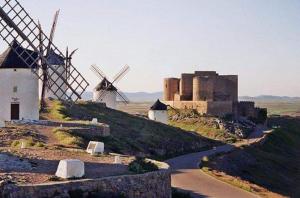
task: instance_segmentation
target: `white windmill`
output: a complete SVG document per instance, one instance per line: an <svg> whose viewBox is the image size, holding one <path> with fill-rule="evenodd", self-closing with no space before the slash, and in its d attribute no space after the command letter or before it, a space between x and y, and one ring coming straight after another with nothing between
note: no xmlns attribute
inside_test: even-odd
<svg viewBox="0 0 300 198"><path fill-rule="evenodd" d="M8 50L0 57L1 67L1 76L0 96L0 104L6 108L0 108L0 120L38 119L38 106L39 100L38 96L39 92L38 90L39 78L43 83L44 94L41 101L43 101L46 92L50 93L58 99L70 102L80 99L82 95L85 91L89 84L79 71L71 64L69 55L66 57L52 42L53 38L54 28L49 38L41 29L41 28L17 0L6 0L0 2L0 36L9 46Z"/></svg>
<svg viewBox="0 0 300 198"><path fill-rule="evenodd" d="M128 72L130 68L128 65L124 66L120 71L120 72L116 74L112 81L109 80L106 76L101 70L100 68L95 65L91 65L91 70L99 77L100 81L94 89L93 94L93 101L96 102L105 103L107 107L112 109L116 109L117 99L118 97L120 101L121 101L127 104L129 103L129 99L125 96L125 94L120 91L114 84L120 81Z"/></svg>

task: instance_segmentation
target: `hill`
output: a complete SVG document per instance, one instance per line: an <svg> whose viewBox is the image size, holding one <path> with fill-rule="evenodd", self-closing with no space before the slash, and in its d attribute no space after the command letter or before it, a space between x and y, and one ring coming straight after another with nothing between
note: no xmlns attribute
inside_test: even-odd
<svg viewBox="0 0 300 198"><path fill-rule="evenodd" d="M163 93L164 92L155 92L151 93L145 92L124 92L124 94L128 97L131 102L152 102L157 100L158 99L162 99ZM88 91L84 93L82 97L85 100L91 100L92 98L93 93L89 91Z"/></svg>
<svg viewBox="0 0 300 198"><path fill-rule="evenodd" d="M100 104L89 102L79 102L70 107L58 101L49 101L47 112L42 114L43 119L58 120L89 121L96 117L100 123L101 122L110 125L111 132L111 136L106 138L100 137L94 137L94 141L103 141L107 149L113 152L125 154L144 155L148 157L164 158L194 151L198 151L213 145L216 142L195 134L173 127L132 115L119 111L107 108ZM88 141L92 140L88 135L76 134L75 130L67 132L75 137L77 136L85 141L84 148Z"/></svg>
<svg viewBox="0 0 300 198"><path fill-rule="evenodd" d="M282 96L266 95L261 95L253 97L249 96L241 96L240 95L239 100L244 101L300 101L300 97L296 97Z"/></svg>
<svg viewBox="0 0 300 198"><path fill-rule="evenodd" d="M272 117L269 121L271 126L275 127L273 132L268 137L264 143L239 149L229 154L222 155L217 157L207 164L207 168L211 170L214 175L225 181L251 191L256 192L265 197L271 196L270 191L289 197L300 197L300 191L299 187L300 177L300 147L299 143L300 139L300 122L299 118L287 117Z"/></svg>

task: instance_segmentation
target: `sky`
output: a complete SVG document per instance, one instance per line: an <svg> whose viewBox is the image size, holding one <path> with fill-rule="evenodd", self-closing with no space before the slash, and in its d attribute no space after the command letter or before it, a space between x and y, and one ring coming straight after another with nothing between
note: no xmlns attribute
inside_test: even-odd
<svg viewBox="0 0 300 198"><path fill-rule="evenodd" d="M98 77L88 68L93 64L98 65L108 77L112 77L127 63L132 69L117 85L122 91L131 92L143 91L150 92L162 91L164 77L180 77L180 73L191 73L197 70L214 70L221 74L239 74L239 95L245 95L254 96L263 94L274 95L300 96L300 0L294 0L136 0L47 0L18 0L35 20L40 20L45 31L49 34L54 12L60 8L60 14L56 32L54 42L63 52L67 46L72 49L80 48L73 58L73 63L92 85L87 89L91 91L99 81ZM0 40L0 47L1 51L7 46Z"/></svg>

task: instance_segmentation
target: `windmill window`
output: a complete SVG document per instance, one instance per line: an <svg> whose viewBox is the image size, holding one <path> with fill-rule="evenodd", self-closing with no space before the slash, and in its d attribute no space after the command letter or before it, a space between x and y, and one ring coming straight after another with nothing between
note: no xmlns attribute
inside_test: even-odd
<svg viewBox="0 0 300 198"><path fill-rule="evenodd" d="M13 92L16 93L17 93L18 89L18 87L16 86L13 87Z"/></svg>

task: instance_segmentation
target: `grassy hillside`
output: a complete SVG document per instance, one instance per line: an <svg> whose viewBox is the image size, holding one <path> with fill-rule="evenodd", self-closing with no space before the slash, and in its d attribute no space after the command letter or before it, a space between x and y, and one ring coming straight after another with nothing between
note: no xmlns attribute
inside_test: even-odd
<svg viewBox="0 0 300 198"><path fill-rule="evenodd" d="M126 154L137 154L146 155L151 157L164 158L181 154L194 151L198 151L212 145L212 141L198 135L194 135L181 129L159 123L118 111L106 108L101 105L90 102L81 102L74 104L71 108L58 101L49 101L48 104L47 112L41 115L43 119L58 120L92 120L92 118L98 118L98 121L110 125L111 131L111 136L106 138L96 137L92 140L97 140L105 142L105 147L111 151ZM85 142L85 147L89 140L91 140L89 136L79 135L76 132L68 131L68 133L74 136L80 136Z"/></svg>
<svg viewBox="0 0 300 198"><path fill-rule="evenodd" d="M200 135L208 138L226 143L232 143L237 141L238 137L234 134L229 133L224 130L226 129L220 129L216 126L215 119L214 117L204 117L200 115L197 111L188 109L184 110L181 110L169 109L168 113L170 118L169 124L174 127L178 127L184 130L193 132Z"/></svg>
<svg viewBox="0 0 300 198"><path fill-rule="evenodd" d="M281 194L285 196L294 197L300 197L300 143L300 122L299 118L287 117L280 117L278 118L270 118L270 124L277 127L272 134L270 134L264 144L260 144L255 146L246 147L230 154L218 157L206 165L210 170L214 170L216 175L221 176L216 173L226 173L227 176L232 176L231 178L224 176L221 177L230 183L237 184L244 187L249 190L258 192L262 195L266 195L265 191L250 184L255 184L273 192Z"/></svg>

